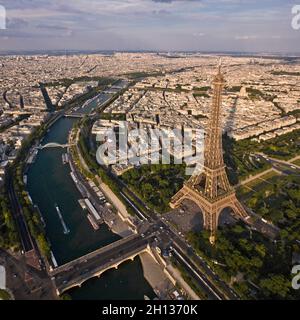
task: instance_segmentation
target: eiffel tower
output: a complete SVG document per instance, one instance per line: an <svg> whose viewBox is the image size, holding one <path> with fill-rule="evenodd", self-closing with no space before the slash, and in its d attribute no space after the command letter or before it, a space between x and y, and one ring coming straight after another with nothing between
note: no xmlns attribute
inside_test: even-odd
<svg viewBox="0 0 300 320"><path fill-rule="evenodd" d="M226 172L223 158L222 143L222 139L221 116L220 111L222 99L222 92L225 82L224 77L221 71L221 65L219 65L218 72L213 81L213 88L212 109L204 145L204 165L201 173L192 175L188 181L184 183L184 185L172 198L170 204L171 208L178 208L185 199L191 200L199 206L203 214L204 228L210 231L210 240L211 244L215 243L219 217L223 209L230 207L236 216L244 219L248 219L248 215L242 205L236 197L234 188L230 184Z"/></svg>

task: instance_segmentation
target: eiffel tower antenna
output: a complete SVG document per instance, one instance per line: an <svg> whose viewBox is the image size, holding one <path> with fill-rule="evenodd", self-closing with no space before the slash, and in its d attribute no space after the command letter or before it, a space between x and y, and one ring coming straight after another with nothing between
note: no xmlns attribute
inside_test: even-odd
<svg viewBox="0 0 300 320"><path fill-rule="evenodd" d="M222 57L220 57L219 60L218 65L218 69L219 73L221 73L222 61Z"/></svg>
<svg viewBox="0 0 300 320"><path fill-rule="evenodd" d="M210 231L210 241L213 245L215 243L219 217L223 209L230 207L236 216L244 219L249 216L242 205L236 197L234 188L230 184L227 176L226 169L223 158L221 116L222 93L225 83L221 68L221 58L218 65L218 72L213 80L213 94L211 111L204 146L204 167L201 173L191 176L189 180L185 182L183 188L176 193L171 200L170 204L171 208L178 208L185 199L191 200L199 206L203 214L204 228Z"/></svg>

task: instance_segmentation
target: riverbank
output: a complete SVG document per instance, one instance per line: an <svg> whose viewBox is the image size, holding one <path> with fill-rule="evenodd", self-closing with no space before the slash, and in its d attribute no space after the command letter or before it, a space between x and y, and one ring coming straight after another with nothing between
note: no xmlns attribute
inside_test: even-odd
<svg viewBox="0 0 300 320"><path fill-rule="evenodd" d="M174 284L170 280L164 272L162 268L149 253L144 252L139 255L143 269L143 273L145 278L151 286L159 299L164 300L168 299L171 292L175 290Z"/></svg>
<svg viewBox="0 0 300 320"><path fill-rule="evenodd" d="M126 237L127 237L133 234L133 232L131 228L129 228L128 224L121 219L119 215L114 213L111 211L103 215L104 221L111 231L123 238Z"/></svg>
<svg viewBox="0 0 300 320"><path fill-rule="evenodd" d="M167 266L166 270L173 278L177 280L178 284L179 285L184 289L190 298L190 299L195 300L201 300L199 296L198 296L190 286L183 278L179 270L175 268L171 265L171 264Z"/></svg>
<svg viewBox="0 0 300 320"><path fill-rule="evenodd" d="M77 164L75 159L73 158L73 154L68 148L68 153L69 165L71 173L75 178L74 182L78 190L83 198L88 198L95 207L100 214L103 221L112 232L122 237L127 237L135 232L135 226L131 224L128 224L128 219L124 219L119 210L119 206L116 206L116 203L112 197L113 194L109 187L99 183L98 185L99 189L95 194L95 188L93 191L91 188L91 183L96 187L93 180L88 177L82 172L80 172L80 169ZM105 197L109 202L106 202L106 204L102 204L98 197L97 193L99 190ZM87 166L80 154L78 154L80 163L86 167ZM69 141L72 140L69 135ZM116 210L112 210L114 206ZM96 176L96 181L99 182L97 178ZM89 171L88 171L91 175L93 174Z"/></svg>

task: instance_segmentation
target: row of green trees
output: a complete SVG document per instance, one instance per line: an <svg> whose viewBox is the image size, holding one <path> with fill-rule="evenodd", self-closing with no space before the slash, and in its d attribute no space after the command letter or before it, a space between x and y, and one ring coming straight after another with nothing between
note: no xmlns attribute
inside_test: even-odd
<svg viewBox="0 0 300 320"><path fill-rule="evenodd" d="M300 292L293 289L291 285L292 253L292 249L279 240L276 244L257 232L251 231L241 222L233 226L227 226L219 229L218 236L215 246L211 246L209 242L209 232L203 231L200 233L190 233L188 237L193 246L207 261L211 266L221 277L225 281L232 284L241 297L245 299L300 299Z"/></svg>
<svg viewBox="0 0 300 320"><path fill-rule="evenodd" d="M6 182L0 196L0 248L16 250L20 249L20 240L17 229L8 195L8 183L10 179L13 179L13 183L17 196L24 211L23 212L29 227L32 234L37 236L40 235L40 239L43 244L42 238L45 234L42 232L36 232L37 225L40 228L40 221L37 221L36 212L34 216L34 209L29 201L23 180L23 171L25 164L25 159L32 144L43 135L46 127L42 126L29 136L27 140L23 142L21 147L13 164L9 168L6 174Z"/></svg>
<svg viewBox="0 0 300 320"><path fill-rule="evenodd" d="M14 221L11 209L10 204L8 200L8 196L5 190L2 191L4 192L0 194L0 247L4 249L10 249L14 251L18 250L20 247L20 243L18 235L16 228L15 221Z"/></svg>
<svg viewBox="0 0 300 320"><path fill-rule="evenodd" d="M25 162L27 156L32 145L38 142L46 132L47 128L44 124L37 129L23 142L22 147L19 151L16 159L13 164L9 169L8 174L12 177L14 189L16 193L19 202L22 208L23 213L30 232L31 234L36 240L42 253L47 257L51 256L50 255L50 246L46 238L45 230L39 213L35 207L32 204L29 199L23 179L23 175L26 163Z"/></svg>
<svg viewBox="0 0 300 320"><path fill-rule="evenodd" d="M125 172L122 176L123 181L151 208L161 213L165 212L169 210L169 203L173 195L181 188L186 177L185 172L186 164L156 164L154 165L144 165Z"/></svg>

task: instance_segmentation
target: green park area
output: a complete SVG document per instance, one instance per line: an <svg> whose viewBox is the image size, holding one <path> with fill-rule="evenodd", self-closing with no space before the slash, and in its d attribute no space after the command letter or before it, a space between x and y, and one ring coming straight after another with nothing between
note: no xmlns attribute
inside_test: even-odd
<svg viewBox="0 0 300 320"><path fill-rule="evenodd" d="M245 201L246 206L250 208L265 219L272 222L281 229L281 239L286 242L292 244L299 240L300 228L300 177L296 175L288 175L284 176L275 176L270 180L265 183L260 184L259 188L255 188L257 191L250 194Z"/></svg>
<svg viewBox="0 0 300 320"><path fill-rule="evenodd" d="M259 149L260 151L272 157L284 160L288 160L297 156L300 155L300 130L296 130L286 134L266 141L259 144Z"/></svg>
<svg viewBox="0 0 300 320"><path fill-rule="evenodd" d="M245 184L239 186L236 190L238 197L244 200L252 196L252 195L260 190L266 186L266 184L271 184L275 183L278 178L280 174L280 173L274 170L269 171L268 169L268 172L257 178Z"/></svg>
<svg viewBox="0 0 300 320"><path fill-rule="evenodd" d="M133 72L125 74L123 75L127 76L130 79L137 80L141 78L151 77L162 76L163 74L163 73L159 71L157 72Z"/></svg>
<svg viewBox="0 0 300 320"><path fill-rule="evenodd" d="M271 165L266 161L262 159L256 159L252 154L259 150L259 146L257 143L247 139L247 140L236 141L224 135L223 139L224 159L227 169L228 177L231 184L234 185L252 176L260 173L266 170L271 168Z"/></svg>
<svg viewBox="0 0 300 320"><path fill-rule="evenodd" d="M300 177L296 175L280 175L272 171L259 179L254 180L238 189L238 194L245 204L257 214L276 225L280 230L278 238L274 241L251 229L241 222L233 226L220 227L215 247L210 246L208 238L209 234L205 231L199 234L191 233L187 236L193 247L202 255L221 278L230 283L241 296L246 299L300 299L299 291L291 289L291 275L293 255L300 253L299 239L300 229Z"/></svg>
<svg viewBox="0 0 300 320"><path fill-rule="evenodd" d="M171 164L157 164L155 165L144 165L125 172L122 176L123 181L152 209L160 213L168 211L171 198L182 186L185 178L185 165Z"/></svg>
<svg viewBox="0 0 300 320"><path fill-rule="evenodd" d="M281 75L288 76L300 76L300 72L285 71L283 70L281 71L272 71L271 74L281 76Z"/></svg>
<svg viewBox="0 0 300 320"><path fill-rule="evenodd" d="M281 241L273 242L257 232L249 229L242 223L240 222L232 226L220 227L218 231L218 237L215 246L211 246L209 242L209 234L206 230L199 233L189 233L188 239L197 252L202 256L216 273L225 281L230 284L243 299L300 299L300 292L292 289L291 282L292 256L292 247Z"/></svg>
<svg viewBox="0 0 300 320"><path fill-rule="evenodd" d="M282 160L288 160L300 155L300 130L296 130L286 134L266 141L258 142L247 139L236 141L226 136L223 137L224 160L227 166L229 179L232 184L236 184L244 180L249 177L262 172L270 168L271 166L268 162L262 159L257 159L251 155L255 153L263 153L268 156Z"/></svg>

